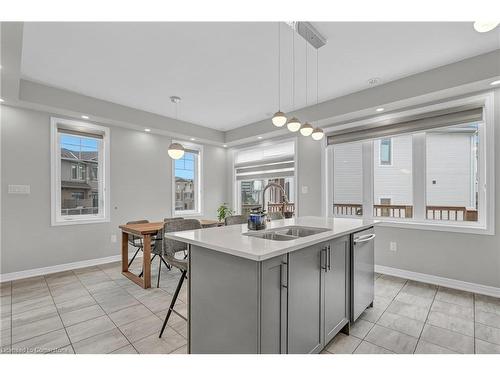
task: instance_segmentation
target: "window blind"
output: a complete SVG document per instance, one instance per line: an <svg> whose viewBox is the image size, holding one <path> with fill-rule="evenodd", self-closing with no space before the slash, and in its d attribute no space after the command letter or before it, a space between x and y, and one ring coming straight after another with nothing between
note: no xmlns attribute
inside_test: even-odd
<svg viewBox="0 0 500 375"><path fill-rule="evenodd" d="M413 133L450 126L483 121L483 107L463 107L455 108L411 116L402 117L341 130L327 135L327 144L331 145L372 139L389 137L399 135Z"/></svg>
<svg viewBox="0 0 500 375"><path fill-rule="evenodd" d="M71 129L58 126L58 127L57 131L60 133L78 136L92 138L102 139L104 135L104 132L97 131L91 130L80 131L75 129Z"/></svg>

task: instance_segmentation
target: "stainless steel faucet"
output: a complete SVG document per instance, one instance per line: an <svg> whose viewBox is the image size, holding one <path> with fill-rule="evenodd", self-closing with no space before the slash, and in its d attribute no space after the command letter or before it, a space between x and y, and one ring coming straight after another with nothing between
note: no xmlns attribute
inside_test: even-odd
<svg viewBox="0 0 500 375"><path fill-rule="evenodd" d="M288 199L285 191L283 187L277 183L271 182L267 184L263 190L262 195L262 211L265 211L265 192L266 192L268 188L273 187L280 189L283 195L283 199L284 203L288 203ZM267 217L267 221L270 221L269 216Z"/></svg>

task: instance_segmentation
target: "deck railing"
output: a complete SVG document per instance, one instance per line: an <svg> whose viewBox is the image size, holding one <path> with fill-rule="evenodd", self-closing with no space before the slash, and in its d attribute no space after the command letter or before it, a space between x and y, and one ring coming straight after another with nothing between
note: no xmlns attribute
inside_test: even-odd
<svg viewBox="0 0 500 375"><path fill-rule="evenodd" d="M426 218L430 220L451 221L471 221L473 222L478 220L478 213L476 209L469 209L465 207L455 206L426 206ZM377 204L373 206L373 217L413 218L413 205L387 205ZM363 216L363 208L361 204L343 203L334 203L333 207L334 215L343 216Z"/></svg>

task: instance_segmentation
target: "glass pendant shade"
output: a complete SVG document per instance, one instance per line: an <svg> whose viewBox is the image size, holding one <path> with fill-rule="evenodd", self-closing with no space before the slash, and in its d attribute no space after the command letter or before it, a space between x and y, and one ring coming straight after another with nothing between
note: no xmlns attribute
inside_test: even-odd
<svg viewBox="0 0 500 375"><path fill-rule="evenodd" d="M499 24L499 22L497 21L478 21L474 22L474 28L476 31L481 33L488 32L496 28Z"/></svg>
<svg viewBox="0 0 500 375"><path fill-rule="evenodd" d="M181 144L177 143L173 143L169 146L168 150L168 154L171 158L176 160L181 158L183 157L185 152L184 148Z"/></svg>
<svg viewBox="0 0 500 375"><path fill-rule="evenodd" d="M287 119L285 114L283 112L279 111L273 115L272 120L273 125L277 127L282 127L287 123Z"/></svg>
<svg viewBox="0 0 500 375"><path fill-rule="evenodd" d="M313 130L312 135L311 135L314 140L320 140L324 137L324 133L322 129L321 128L317 128Z"/></svg>
<svg viewBox="0 0 500 375"><path fill-rule="evenodd" d="M299 120L297 118L293 117L288 121L287 126L288 130L289 130L292 132L296 132L300 129L301 125Z"/></svg>
<svg viewBox="0 0 500 375"><path fill-rule="evenodd" d="M310 136L313 132L313 127L307 122L303 124L300 129L300 133L304 136Z"/></svg>

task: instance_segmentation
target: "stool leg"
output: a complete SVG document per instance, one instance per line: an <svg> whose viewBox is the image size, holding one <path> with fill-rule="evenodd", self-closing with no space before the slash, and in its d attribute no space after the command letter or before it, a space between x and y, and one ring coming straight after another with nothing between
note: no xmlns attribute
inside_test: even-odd
<svg viewBox="0 0 500 375"><path fill-rule="evenodd" d="M161 338L163 333L165 329L170 316L176 302L176 300L180 291L185 277L187 273L187 271L183 271L173 297L168 311L165 319L160 333L159 338Z"/></svg>
<svg viewBox="0 0 500 375"><path fill-rule="evenodd" d="M159 264L157 280L157 288L159 288L160 280L161 270L162 262L161 255L159 259Z"/></svg>

